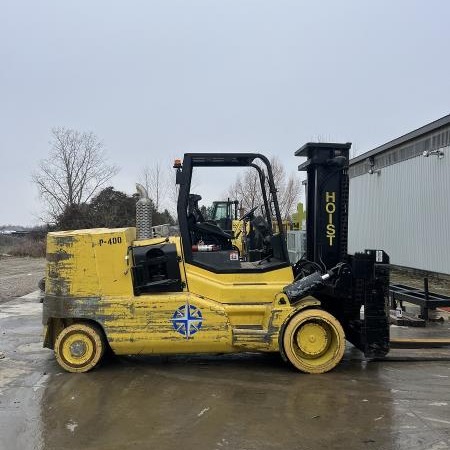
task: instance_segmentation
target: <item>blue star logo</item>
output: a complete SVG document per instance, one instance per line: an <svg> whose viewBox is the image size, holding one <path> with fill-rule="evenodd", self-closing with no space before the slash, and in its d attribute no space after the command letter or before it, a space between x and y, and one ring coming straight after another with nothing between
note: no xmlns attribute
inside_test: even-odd
<svg viewBox="0 0 450 450"><path fill-rule="evenodd" d="M186 337L187 339L200 330L203 320L201 311L193 305L187 303L181 306L175 311L171 320L175 331L176 331Z"/></svg>

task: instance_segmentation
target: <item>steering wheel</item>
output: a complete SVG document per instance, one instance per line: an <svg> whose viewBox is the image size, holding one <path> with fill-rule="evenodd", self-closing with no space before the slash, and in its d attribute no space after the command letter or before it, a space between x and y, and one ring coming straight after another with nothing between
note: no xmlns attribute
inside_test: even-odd
<svg viewBox="0 0 450 450"><path fill-rule="evenodd" d="M260 205L257 205L248 212L238 220L243 221L244 221L250 218L254 212L258 209Z"/></svg>

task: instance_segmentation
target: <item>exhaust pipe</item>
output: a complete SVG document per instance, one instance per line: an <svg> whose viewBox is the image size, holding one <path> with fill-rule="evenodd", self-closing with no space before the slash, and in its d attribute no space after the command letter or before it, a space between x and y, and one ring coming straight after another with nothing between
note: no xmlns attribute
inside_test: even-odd
<svg viewBox="0 0 450 450"><path fill-rule="evenodd" d="M151 200L150 200L146 189L140 184L136 182L136 188L139 195L139 199L136 204L136 239L139 240L152 238L152 211Z"/></svg>

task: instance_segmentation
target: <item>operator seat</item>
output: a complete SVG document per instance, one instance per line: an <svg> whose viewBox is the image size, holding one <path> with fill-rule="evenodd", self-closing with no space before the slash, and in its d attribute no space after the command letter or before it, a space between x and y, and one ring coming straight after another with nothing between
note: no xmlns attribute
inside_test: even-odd
<svg viewBox="0 0 450 450"><path fill-rule="evenodd" d="M188 205L188 224L195 224L200 222L205 222L204 216L203 215L198 205L198 203L202 198L200 195L196 194L189 194Z"/></svg>
<svg viewBox="0 0 450 450"><path fill-rule="evenodd" d="M270 256L273 255L272 240L272 231L267 221L261 216L256 216L252 215L250 220L252 227L247 237L248 241L248 255L250 261L257 261Z"/></svg>

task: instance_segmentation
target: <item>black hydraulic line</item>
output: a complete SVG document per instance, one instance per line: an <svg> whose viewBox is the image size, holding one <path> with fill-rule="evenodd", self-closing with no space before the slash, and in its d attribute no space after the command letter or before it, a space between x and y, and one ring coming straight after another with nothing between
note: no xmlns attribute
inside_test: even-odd
<svg viewBox="0 0 450 450"><path fill-rule="evenodd" d="M329 280L333 278L338 274L340 269L343 265L343 263L340 263L334 267L324 274L319 271L315 272L288 285L284 287L283 291L287 296L291 303L295 302L307 295L313 291L323 286L325 281Z"/></svg>

